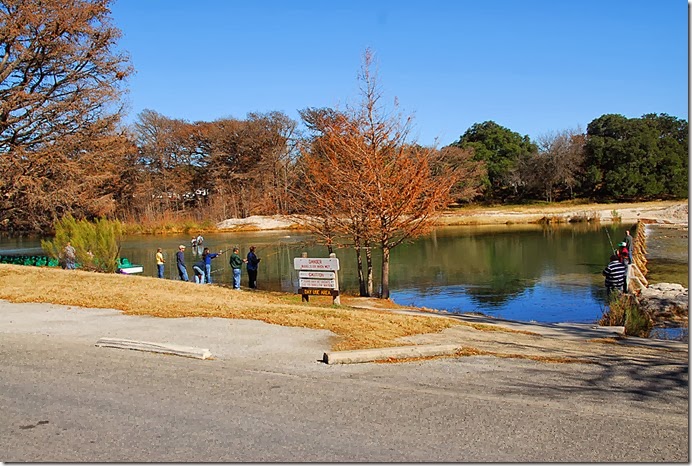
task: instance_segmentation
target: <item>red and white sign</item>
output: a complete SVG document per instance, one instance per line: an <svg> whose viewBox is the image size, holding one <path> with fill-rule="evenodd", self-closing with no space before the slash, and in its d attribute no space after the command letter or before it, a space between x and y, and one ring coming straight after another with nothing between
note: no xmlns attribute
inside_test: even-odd
<svg viewBox="0 0 692 466"><path fill-rule="evenodd" d="M301 270L299 273L299 279L335 279L335 271L326 271L325 272L319 271L305 271Z"/></svg>
<svg viewBox="0 0 692 466"><path fill-rule="evenodd" d="M294 269L299 270L324 271L335 271L339 270L339 258L294 258Z"/></svg>

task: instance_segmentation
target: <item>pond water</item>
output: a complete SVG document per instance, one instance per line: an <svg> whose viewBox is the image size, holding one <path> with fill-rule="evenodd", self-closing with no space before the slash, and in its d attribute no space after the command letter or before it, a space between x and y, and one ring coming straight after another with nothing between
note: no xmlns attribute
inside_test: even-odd
<svg viewBox="0 0 692 466"><path fill-rule="evenodd" d="M601 272L612 252L610 241L620 241L629 225L609 225L574 224L549 227L537 225L470 226L438 228L431 234L396 247L391 253L390 296L397 303L445 310L458 313L477 312L507 319L550 323L565 322L595 322L603 313L605 296ZM313 237L305 233L292 231L268 231L264 232L218 233L205 235L205 245L214 252L238 246L244 257L250 245L255 245L261 261L259 269L258 288L267 290L293 292L298 291L298 278L292 260L307 251L309 257L327 257L326 247L315 243ZM163 248L166 258L165 279L176 279L175 254L180 243L186 245L186 262L189 270L198 257L190 246L190 235L126 237L122 244L121 256L144 266L143 275L156 276L154 256L157 247ZM335 250L341 264L340 285L342 292L357 294L358 289L355 254L352 249L343 248ZM0 239L0 254L41 254L40 241L26 238ZM212 261L212 279L218 283L231 283L230 251ZM380 258L375 252L375 271L379 268ZM247 285L247 273L243 270L242 285ZM375 276L375 288L379 287L379 277Z"/></svg>
<svg viewBox="0 0 692 466"><path fill-rule="evenodd" d="M665 225L646 225L647 237L647 265L648 271L647 278L650 283L679 283L688 289L689 277L689 248L688 229Z"/></svg>

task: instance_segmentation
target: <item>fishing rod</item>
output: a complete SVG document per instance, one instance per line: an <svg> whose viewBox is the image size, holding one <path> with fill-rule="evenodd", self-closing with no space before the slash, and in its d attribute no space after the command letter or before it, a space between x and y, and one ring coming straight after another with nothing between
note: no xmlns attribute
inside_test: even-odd
<svg viewBox="0 0 692 466"><path fill-rule="evenodd" d="M613 253L614 254L616 253L616 249L614 247L610 236L608 231L607 227L604 227L604 229L606 233Z"/></svg>

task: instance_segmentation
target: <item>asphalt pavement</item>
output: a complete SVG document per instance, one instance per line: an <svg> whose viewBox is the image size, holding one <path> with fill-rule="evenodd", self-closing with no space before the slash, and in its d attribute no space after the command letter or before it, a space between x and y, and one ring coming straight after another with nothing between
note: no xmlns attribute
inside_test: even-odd
<svg viewBox="0 0 692 466"><path fill-rule="evenodd" d="M320 359L333 338L330 332L274 326L259 322L217 319L164 319L125 316L116 311L83 309L40 304L11 304L0 301L0 449L0 460L8 462L573 462L689 462L688 405L688 362L672 349L673 358L605 357L587 364L558 364L487 356L451 358L393 364L326 365ZM209 348L215 359L206 360L95 346L101 337L125 338Z"/></svg>

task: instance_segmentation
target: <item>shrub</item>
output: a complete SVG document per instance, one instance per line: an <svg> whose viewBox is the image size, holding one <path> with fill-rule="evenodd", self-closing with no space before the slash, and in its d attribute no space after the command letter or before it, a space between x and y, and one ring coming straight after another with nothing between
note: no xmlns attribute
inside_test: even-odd
<svg viewBox="0 0 692 466"><path fill-rule="evenodd" d="M635 297L630 294L614 293L609 296L608 302L608 306L599 320L597 324L608 326L625 326L625 335L644 337L648 336L652 327L651 319L645 313L640 310L638 303Z"/></svg>
<svg viewBox="0 0 692 466"><path fill-rule="evenodd" d="M54 223L55 236L52 241L42 241L41 245L48 256L55 258L61 258L62 252L69 241L75 249L76 261L82 269L113 273L118 269L118 259L123 228L121 223L116 220L99 219L94 222L90 222L84 219L77 221L69 214Z"/></svg>

